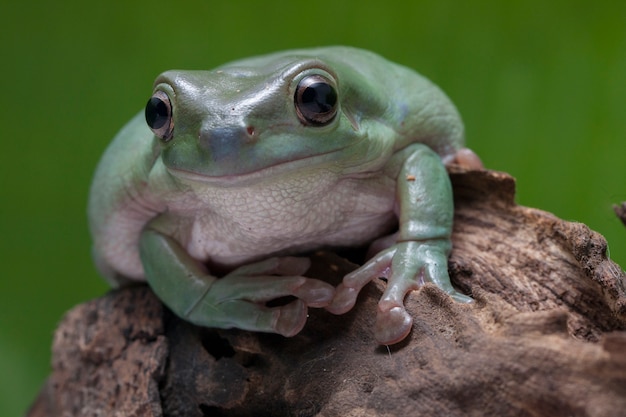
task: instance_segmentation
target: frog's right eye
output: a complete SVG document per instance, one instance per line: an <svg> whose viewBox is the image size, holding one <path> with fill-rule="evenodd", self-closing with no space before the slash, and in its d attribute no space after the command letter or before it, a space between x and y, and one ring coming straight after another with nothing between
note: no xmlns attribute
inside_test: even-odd
<svg viewBox="0 0 626 417"><path fill-rule="evenodd" d="M297 85L294 100L297 115L301 122L306 125L321 126L329 124L337 114L338 109L337 90L335 84L331 79L321 75L313 74L303 78Z"/></svg>
<svg viewBox="0 0 626 417"><path fill-rule="evenodd" d="M162 91L156 91L148 101L145 110L145 117L148 125L155 135L165 141L172 139L174 125L171 101L166 93Z"/></svg>

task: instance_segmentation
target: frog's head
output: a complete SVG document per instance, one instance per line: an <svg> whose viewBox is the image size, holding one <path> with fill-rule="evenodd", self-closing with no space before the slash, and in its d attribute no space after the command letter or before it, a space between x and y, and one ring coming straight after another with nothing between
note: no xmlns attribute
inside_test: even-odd
<svg viewBox="0 0 626 417"><path fill-rule="evenodd" d="M339 170L365 171L382 165L394 151L420 140L414 133L418 131L426 143L442 144L443 154L462 140L462 125L454 108L440 90L414 72L385 60L377 55L357 49L337 47L284 52L235 62L211 71L168 71L159 76L155 82L154 92L146 107L146 122L161 143L163 162L172 172L200 179L219 178L236 178L272 169L276 173L314 166L322 166ZM441 118L442 110L454 126Z"/></svg>

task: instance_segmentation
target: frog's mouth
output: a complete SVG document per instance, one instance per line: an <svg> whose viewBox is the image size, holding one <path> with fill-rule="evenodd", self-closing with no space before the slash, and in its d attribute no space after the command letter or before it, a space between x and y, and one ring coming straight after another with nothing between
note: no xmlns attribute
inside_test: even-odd
<svg viewBox="0 0 626 417"><path fill-rule="evenodd" d="M228 184L245 183L255 182L265 180L294 172L302 173L303 171L314 172L318 170L331 169L328 167L324 167L324 162L328 161L328 156L335 152L329 152L322 154L304 157L282 162L256 169L234 173L214 174L210 174L198 172L191 170L172 167L167 167L168 171L173 175L180 178L196 182Z"/></svg>
<svg viewBox="0 0 626 417"><path fill-rule="evenodd" d="M355 145L354 143L343 147L334 149L330 151L279 162L255 169L243 170L232 173L233 169L222 169L223 173L209 173L176 167L167 167L168 171L175 177L194 182L210 183L225 186L245 185L257 182L269 181L278 177L291 175L306 176L313 178L321 172L333 173L338 176L346 178L367 176L378 171L379 163L375 163L376 167L367 167L375 161L357 161L345 159L347 149Z"/></svg>

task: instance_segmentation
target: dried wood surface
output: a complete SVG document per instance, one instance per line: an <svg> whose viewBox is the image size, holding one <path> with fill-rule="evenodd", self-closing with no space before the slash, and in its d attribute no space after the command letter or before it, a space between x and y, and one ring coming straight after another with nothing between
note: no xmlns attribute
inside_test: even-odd
<svg viewBox="0 0 626 417"><path fill-rule="evenodd" d="M618 416L626 414L626 277L622 269L606 258L606 240L582 224L565 222L545 212L515 205L513 178L498 172L452 170L456 209L450 272L455 284L477 300L469 306L456 303L431 284L409 295L406 304L416 320L411 334L403 343L388 347L376 345L372 335L376 305L385 283L369 284L351 313L336 317L322 310L312 310L305 331L293 338L231 330L214 330L195 327L171 315L145 286L117 290L70 310L60 325L54 339L51 375L31 409L28 416L398 416ZM316 254L310 275L336 281L356 265L332 253Z"/></svg>

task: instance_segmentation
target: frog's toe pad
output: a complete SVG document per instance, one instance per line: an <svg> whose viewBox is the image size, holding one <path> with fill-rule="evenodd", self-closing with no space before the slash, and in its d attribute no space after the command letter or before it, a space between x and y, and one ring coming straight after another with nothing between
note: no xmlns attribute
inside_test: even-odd
<svg viewBox="0 0 626 417"><path fill-rule="evenodd" d="M326 310L333 314L340 315L345 313L352 309L356 302L357 297L359 292L357 289L348 287L341 283L336 289L334 297L330 303L326 308Z"/></svg>
<svg viewBox="0 0 626 417"><path fill-rule="evenodd" d="M303 328L307 320L307 307L305 303L299 299L281 307L275 308L274 315L275 318L273 328L275 332L286 337L291 337L299 333Z"/></svg>
<svg viewBox="0 0 626 417"><path fill-rule="evenodd" d="M399 342L405 338L411 332L413 320L404 307L397 306L385 311L379 311L377 317L374 329L374 333L377 340L380 344L389 345Z"/></svg>

